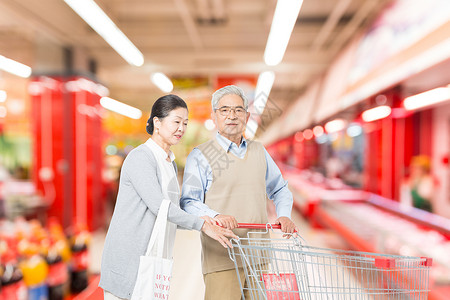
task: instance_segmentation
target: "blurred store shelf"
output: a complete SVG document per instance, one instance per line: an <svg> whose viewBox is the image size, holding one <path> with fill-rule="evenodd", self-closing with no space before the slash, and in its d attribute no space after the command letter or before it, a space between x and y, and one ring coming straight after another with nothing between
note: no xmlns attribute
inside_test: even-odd
<svg viewBox="0 0 450 300"><path fill-rule="evenodd" d="M297 171L291 168L284 168L283 171L294 193L296 204L313 225L333 230L347 243L347 247L359 251L383 253L411 256L428 257L433 258L433 264L430 275L430 282L431 290L428 299L448 299L448 293L450 289L450 230L450 220L431 213L402 205L395 201L372 194L350 188L343 185L341 189L329 184L326 179L310 172Z"/></svg>

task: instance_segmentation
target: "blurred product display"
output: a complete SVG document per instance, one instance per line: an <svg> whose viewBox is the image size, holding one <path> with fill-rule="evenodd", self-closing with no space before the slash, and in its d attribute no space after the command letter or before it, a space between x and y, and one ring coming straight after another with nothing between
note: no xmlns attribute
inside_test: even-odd
<svg viewBox="0 0 450 300"><path fill-rule="evenodd" d="M0 184L0 217L8 219L13 219L19 216L24 216L35 217L43 220L45 213L49 206L49 204L45 202L45 199L37 192L33 183L28 180L17 180L13 178L9 178Z"/></svg>
<svg viewBox="0 0 450 300"><path fill-rule="evenodd" d="M309 220L319 228L326 228L338 233L351 249L362 251L408 256L429 257L433 259L433 264L430 275L431 290L429 299L446 299L446 293L450 288L450 225L450 220L441 216L376 195L347 187L343 184L339 189L327 179L309 171L301 172L285 167L284 172L294 191L296 205Z"/></svg>
<svg viewBox="0 0 450 300"><path fill-rule="evenodd" d="M22 218L18 218L13 221L0 220L0 254L2 287L0 291L0 299L25 300L61 300L66 298L71 294L79 293L88 286L88 267L89 263L87 254L90 236L86 226L81 224L76 224L68 235L65 234L61 225L56 219L50 218L45 228L36 220L27 221Z"/></svg>
<svg viewBox="0 0 450 300"><path fill-rule="evenodd" d="M85 289L88 285L88 247L90 240L90 234L88 231L86 226L82 226L81 224L76 224L75 229L70 238L71 252L72 255L70 263L70 290L74 293L78 293Z"/></svg>
<svg viewBox="0 0 450 300"><path fill-rule="evenodd" d="M21 271L17 265L17 261L13 255L4 255L2 259L1 270L1 283L2 287L0 291L0 299L22 300L26 300L28 297L28 293L27 288L23 280L23 276Z"/></svg>

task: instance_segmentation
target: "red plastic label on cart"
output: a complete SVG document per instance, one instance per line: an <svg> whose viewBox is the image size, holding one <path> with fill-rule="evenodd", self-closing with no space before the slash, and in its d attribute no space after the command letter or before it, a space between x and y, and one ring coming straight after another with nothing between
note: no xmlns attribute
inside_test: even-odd
<svg viewBox="0 0 450 300"><path fill-rule="evenodd" d="M301 300L298 291L298 287L296 277L294 273L282 273L278 274L262 274L267 296L267 300Z"/></svg>

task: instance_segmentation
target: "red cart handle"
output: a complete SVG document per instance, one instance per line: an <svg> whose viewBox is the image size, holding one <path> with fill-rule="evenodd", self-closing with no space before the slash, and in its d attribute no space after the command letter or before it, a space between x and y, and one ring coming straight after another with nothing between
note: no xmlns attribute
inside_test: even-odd
<svg viewBox="0 0 450 300"><path fill-rule="evenodd" d="M281 229L281 225L279 224L264 224L246 223L238 223L238 228L253 229L264 229L268 228L277 229Z"/></svg>

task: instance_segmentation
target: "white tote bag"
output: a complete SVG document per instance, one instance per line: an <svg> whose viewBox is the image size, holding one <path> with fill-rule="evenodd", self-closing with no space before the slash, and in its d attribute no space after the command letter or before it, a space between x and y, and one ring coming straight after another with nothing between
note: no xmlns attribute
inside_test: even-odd
<svg viewBox="0 0 450 300"><path fill-rule="evenodd" d="M173 260L171 259L163 258L163 252L167 222L168 209L170 204L169 200L164 199L160 207L145 256L140 256L140 261L137 279L131 299L132 300L168 299L169 297L170 281L172 273Z"/></svg>

